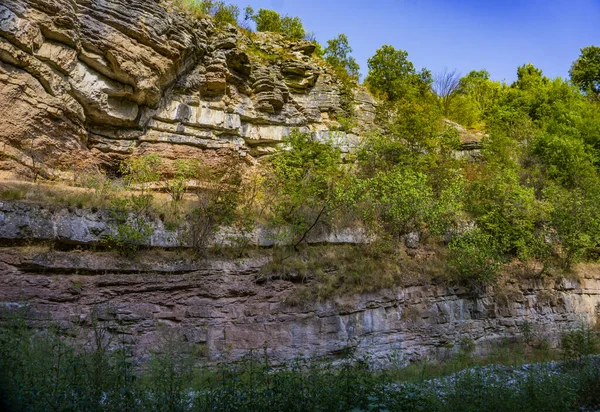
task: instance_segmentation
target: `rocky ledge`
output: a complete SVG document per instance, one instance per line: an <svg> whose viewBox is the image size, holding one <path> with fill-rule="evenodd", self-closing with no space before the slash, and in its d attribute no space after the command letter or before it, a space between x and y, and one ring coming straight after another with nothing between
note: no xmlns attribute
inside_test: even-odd
<svg viewBox="0 0 600 412"><path fill-rule="evenodd" d="M341 85L331 69L313 54L315 45L306 41L290 41L279 35L259 33L247 35L235 27L218 28L208 19L198 19L176 9L168 1L150 0L4 0L0 6L0 143L0 167L16 176L35 172L51 178L92 166L112 168L122 159L131 155L158 153L167 158L201 158L206 151L227 150L248 158L268 153L294 128L313 133L320 139L330 138L329 132L339 126L335 119L341 113L342 99L349 99L360 125L350 132L336 132L330 137L346 151L356 144L359 134L371 125L374 117L375 101L362 88L356 88L351 96L344 96Z"/></svg>
<svg viewBox="0 0 600 412"><path fill-rule="evenodd" d="M245 259L196 259L180 252L149 252L140 254L136 259L126 259L112 253L77 250L66 251L30 246L0 248L0 303L6 308L27 307L27 316L33 325L43 326L47 320L58 321L65 331L72 327L87 330L94 315L112 335L114 343L123 342L130 344L138 357L144 357L163 334L178 331L211 360L236 359L255 349L266 348L274 360L284 361L299 357L334 357L346 354L368 355L375 361L384 362L391 357L404 361L433 357L443 357L458 350L461 343L467 340L482 354L501 342L519 337L528 323L528 333L556 344L562 330L576 326L581 322L596 322L600 314L600 272L589 272L579 280L555 279L534 279L514 281L495 291L491 289L475 294L465 289L435 284L414 284L370 294L343 297L324 302L297 302L298 291L303 285L282 279L265 280L260 274L261 269L269 260L268 254Z"/></svg>

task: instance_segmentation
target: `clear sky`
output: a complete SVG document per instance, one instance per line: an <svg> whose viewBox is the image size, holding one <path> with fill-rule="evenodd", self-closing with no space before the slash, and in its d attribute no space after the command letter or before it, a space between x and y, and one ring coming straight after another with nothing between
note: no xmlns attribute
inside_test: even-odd
<svg viewBox="0 0 600 412"><path fill-rule="evenodd" d="M474 69L487 69L495 80L515 81L517 66L530 62L542 69L548 77L567 77L571 63L578 57L580 48L591 45L600 46L600 0L350 0L228 0L229 3L237 4L243 12L245 6L274 9L280 13L300 17L306 29L315 33L317 40L323 44L341 32L347 35L363 74L368 73L367 61L383 43L407 51L416 68L426 67L435 73L447 67L465 74Z"/></svg>

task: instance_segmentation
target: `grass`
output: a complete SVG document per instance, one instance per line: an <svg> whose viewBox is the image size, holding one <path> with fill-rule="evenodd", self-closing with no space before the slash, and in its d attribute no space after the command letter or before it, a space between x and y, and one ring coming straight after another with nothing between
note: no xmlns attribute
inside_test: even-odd
<svg viewBox="0 0 600 412"><path fill-rule="evenodd" d="M27 191L21 188L9 188L4 190L0 191L0 199L5 200L21 200L25 198L27 194Z"/></svg>
<svg viewBox="0 0 600 412"><path fill-rule="evenodd" d="M296 250L289 248L275 248L272 253L272 259L262 270L260 279L264 281L271 279L284 279L303 284L295 296L289 299L287 303L296 304L312 301L320 301L339 296L373 292L398 286L405 286L429 282L442 276L445 268L443 257L443 249L438 245L429 245L424 248L426 252L414 257L409 257L400 242L384 245L376 243L367 245L303 245Z"/></svg>

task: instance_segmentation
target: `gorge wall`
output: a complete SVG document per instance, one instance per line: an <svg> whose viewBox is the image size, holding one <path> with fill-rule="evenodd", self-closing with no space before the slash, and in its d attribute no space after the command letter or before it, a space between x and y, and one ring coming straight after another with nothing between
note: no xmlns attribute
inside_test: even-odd
<svg viewBox="0 0 600 412"><path fill-rule="evenodd" d="M214 157L215 152L222 156L233 153L248 159L268 153L295 127L318 138L332 139L345 150L356 144L359 134L371 125L374 117L375 102L361 87L346 93L330 67L313 54L316 45L304 40L292 42L279 35L259 33L246 34L236 27L218 28L208 19L198 19L174 8L169 2L157 0L110 1L88 0L5 0L0 6L0 141L1 148L0 169L11 176L32 175L32 169L46 178L56 178L95 166L113 168L126 156L157 153L168 159ZM353 109L359 126L348 132L335 131L344 104Z"/></svg>
<svg viewBox="0 0 600 412"><path fill-rule="evenodd" d="M197 158L213 162L229 156L248 163L273 151L295 127L317 138L330 140L348 152L373 125L376 103L361 86L348 93L330 67L314 54L315 45L306 41L292 42L276 34L248 34L235 27L217 28L210 19L196 19L160 0L3 0L0 5L0 177L18 180L38 174L47 179L70 178L79 171L94 168L113 170L126 157L157 153L166 159ZM66 332L71 327L89 328L95 315L116 341L123 340L142 358L164 333L180 331L188 341L203 348L208 359L238 358L252 349L267 347L274 359L282 361L301 356L338 356L350 351L382 361L394 354L405 360L452 353L463 338L472 340L479 351L488 350L492 343L519 336L526 321L535 332L555 343L562 329L597 320L600 308L600 270L592 268L577 280L555 279L515 280L500 291L488 290L476 295L464 289L437 284L409 284L371 294L292 304L303 285L282 279L265 280L260 270L270 260L268 252L246 259L198 259L182 250L163 250L187 245L156 220L149 250L129 259L115 253L95 250L103 235L110 234L109 217L103 212L3 200L0 204L0 307L11 310L24 306L28 321L42 328L47 320L58 321ZM364 241L358 231L314 234L311 243L356 243ZM340 131L339 118L348 106L352 108L358 124L351 130ZM254 246L273 246L264 232L253 233ZM479 139L471 139L465 148L476 151Z"/></svg>
<svg viewBox="0 0 600 412"><path fill-rule="evenodd" d="M414 284L370 294L337 298L324 303L310 302L291 304L302 285L281 279L266 280L260 276L260 268L270 260L267 256L239 259L213 259L197 260L179 252L149 251L133 259L124 259L113 253L81 250L62 250L36 246L0 247L0 301L5 309L26 308L26 315L34 326L44 326L47 320L57 321L65 329L90 327L93 315L112 333L115 343L123 342L131 346L138 357L144 357L165 333L179 332L211 360L240 358L252 349L267 348L272 360L283 361L303 356L335 357L352 352L358 355L369 355L373 361L385 362L392 355L403 361L432 357L443 357L457 350L461 342L472 341L478 353L489 351L495 344L522 336L522 325L528 321L530 332L555 344L562 330L575 327L582 322L595 323L600 315L600 270L590 271L579 280L532 279L512 282L500 290L474 294L464 289L435 284Z"/></svg>

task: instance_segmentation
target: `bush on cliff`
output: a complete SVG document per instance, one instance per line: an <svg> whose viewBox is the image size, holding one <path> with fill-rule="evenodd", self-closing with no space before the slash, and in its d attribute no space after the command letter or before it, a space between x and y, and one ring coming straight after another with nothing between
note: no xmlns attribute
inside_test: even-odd
<svg viewBox="0 0 600 412"><path fill-rule="evenodd" d="M267 32L280 33L292 39L296 39L297 40L305 38L307 34L299 17L283 16L273 10L260 8L256 13L251 7L247 7L245 13L245 19L254 21L256 25L256 30L260 32Z"/></svg>

